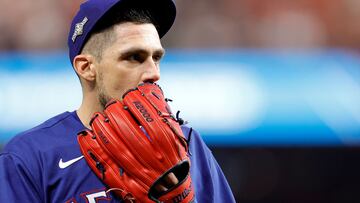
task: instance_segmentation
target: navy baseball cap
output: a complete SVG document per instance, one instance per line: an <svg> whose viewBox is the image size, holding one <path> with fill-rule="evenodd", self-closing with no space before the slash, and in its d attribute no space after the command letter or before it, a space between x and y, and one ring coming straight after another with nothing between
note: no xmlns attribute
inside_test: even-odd
<svg viewBox="0 0 360 203"><path fill-rule="evenodd" d="M81 51L84 45L90 36L93 29L98 21L109 11L116 5L116 8L122 8L122 4L125 7L130 5L134 5L146 8L151 14L154 19L157 23L157 30L161 39L168 31L171 27L174 22L176 15L176 8L173 0L88 0L82 3L79 10L73 19L70 30L68 38L69 55L71 63L73 65L73 60ZM131 2L131 4L127 3Z"/></svg>

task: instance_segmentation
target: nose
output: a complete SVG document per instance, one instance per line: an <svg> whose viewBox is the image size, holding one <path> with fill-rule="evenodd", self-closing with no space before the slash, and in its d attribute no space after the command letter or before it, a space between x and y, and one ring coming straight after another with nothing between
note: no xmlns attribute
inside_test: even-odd
<svg viewBox="0 0 360 203"><path fill-rule="evenodd" d="M159 80L160 78L160 71L159 64L154 62L151 58L148 62L144 64L144 71L142 75L142 82L155 82Z"/></svg>

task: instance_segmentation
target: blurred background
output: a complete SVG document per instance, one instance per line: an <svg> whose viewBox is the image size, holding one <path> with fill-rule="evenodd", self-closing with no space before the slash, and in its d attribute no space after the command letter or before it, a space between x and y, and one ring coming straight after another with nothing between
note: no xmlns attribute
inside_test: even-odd
<svg viewBox="0 0 360 203"><path fill-rule="evenodd" d="M359 202L360 198L358 191L360 187L360 30L360 0L354 0L182 0L176 0L178 8L178 17L172 29L163 39L163 45L168 50L162 65L162 79L160 83L164 88L166 96L173 99L172 110L181 110L181 116L201 133L226 175L238 202L248 203ZM67 36L70 22L82 0L67 1L47 0L18 0L16 4L9 0L0 0L0 114L4 116L0 123L0 146L4 146L17 133L39 124L49 118L64 111L73 111L81 104L81 89L67 56Z"/></svg>

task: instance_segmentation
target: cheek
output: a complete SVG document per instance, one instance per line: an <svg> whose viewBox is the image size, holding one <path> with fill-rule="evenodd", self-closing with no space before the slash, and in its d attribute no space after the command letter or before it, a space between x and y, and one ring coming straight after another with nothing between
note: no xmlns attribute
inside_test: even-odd
<svg viewBox="0 0 360 203"><path fill-rule="evenodd" d="M111 74L108 74L108 78L107 82L105 78L104 78L107 88L107 90L111 97L120 97L128 90L137 86L141 78L141 74L134 70L125 70L121 69Z"/></svg>

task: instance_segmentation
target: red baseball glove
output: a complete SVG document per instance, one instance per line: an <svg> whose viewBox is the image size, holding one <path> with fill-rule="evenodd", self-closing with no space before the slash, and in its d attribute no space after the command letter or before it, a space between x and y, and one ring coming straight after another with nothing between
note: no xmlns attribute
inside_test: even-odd
<svg viewBox="0 0 360 203"><path fill-rule="evenodd" d="M161 89L157 84L151 83L144 83L124 94L123 101L113 100L107 104L103 113L95 113L90 123L92 130L86 130L79 133L78 140L81 151L91 169L109 188L112 191L126 202L138 202L145 203L149 202L180 203L189 203L194 201L194 189L192 186L190 174L190 160L188 156L188 145L179 124L172 114ZM168 180L175 176L178 182Z"/></svg>

